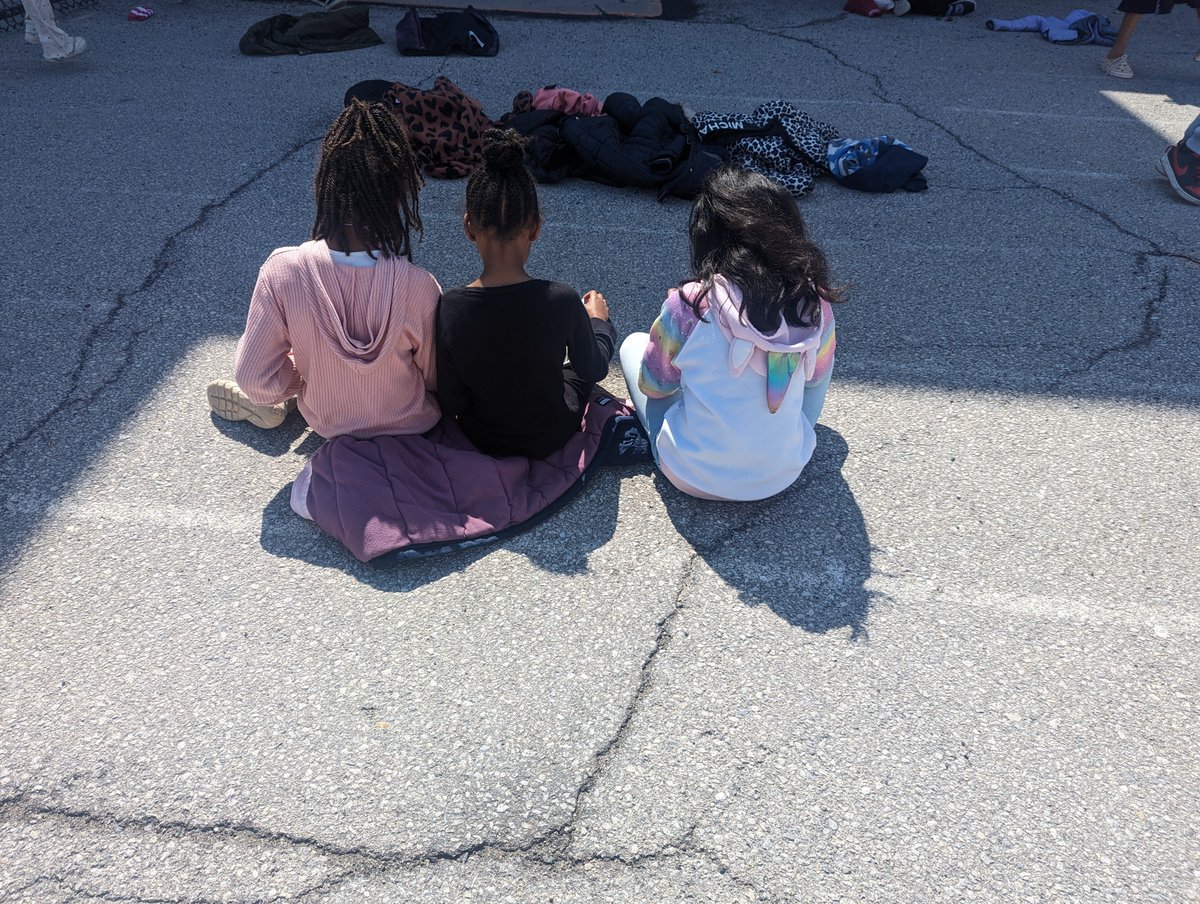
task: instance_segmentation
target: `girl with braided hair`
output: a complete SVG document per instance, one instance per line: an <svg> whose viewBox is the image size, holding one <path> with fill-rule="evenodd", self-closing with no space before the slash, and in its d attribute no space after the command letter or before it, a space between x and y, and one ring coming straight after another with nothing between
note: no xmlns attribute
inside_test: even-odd
<svg viewBox="0 0 1200 904"><path fill-rule="evenodd" d="M322 142L315 180L316 213L310 241L274 251L261 268L250 304L246 327L236 350L235 381L219 380L207 387L210 404L216 416L269 428L278 426L296 405L314 431L324 437L424 433L441 418L435 392L434 320L440 287L432 275L411 263L412 233L422 231L417 197L423 180L404 128L385 105L354 100L337 117Z"/></svg>
<svg viewBox="0 0 1200 904"><path fill-rule="evenodd" d="M524 140L516 131L490 129L483 135L482 162L469 177L463 226L467 237L475 244L483 265L481 276L468 285L445 292L439 305L437 342L440 403L445 414L456 417L465 435L482 451L495 456L510 455L544 458L561 448L580 429L584 407L596 382L605 377L617 340L603 295L592 290L582 297L567 284L531 277L525 270L533 242L538 238L542 224L534 178L524 163Z"/></svg>

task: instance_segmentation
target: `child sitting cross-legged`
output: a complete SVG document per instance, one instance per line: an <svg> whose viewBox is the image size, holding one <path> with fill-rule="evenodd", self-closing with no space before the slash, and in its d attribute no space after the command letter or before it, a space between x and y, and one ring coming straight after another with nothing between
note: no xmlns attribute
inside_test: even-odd
<svg viewBox="0 0 1200 904"><path fill-rule="evenodd" d="M532 244L540 235L542 223L534 177L524 163L524 140L516 131L492 129L483 135L483 160L468 179L463 225L467 237L474 243L482 261L482 273L473 283L445 291L438 307L437 358L440 404L445 415L456 417L463 432L479 450L495 456L518 455L541 460L561 448L581 426L583 410L595 384L605 376L617 339L603 295L593 291L582 296L564 283L530 277L526 268Z"/></svg>
<svg viewBox="0 0 1200 904"><path fill-rule="evenodd" d="M621 364L634 406L649 436L656 464L677 489L700 498L747 501L772 497L794 482L814 451L816 424L830 383L835 349L835 324L830 302L842 300L843 292L833 285L824 253L809 236L790 192L763 175L729 167L713 171L693 204L689 226L693 278L670 292L649 333L633 333L621 345Z"/></svg>
<svg viewBox="0 0 1200 904"><path fill-rule="evenodd" d="M323 437L425 433L441 419L435 393L434 319L440 287L432 275L411 263L411 232L422 230L417 198L423 180L404 128L385 105L353 100L337 118L323 140L315 182L316 214L310 242L274 250L262 267L250 303L246 326L237 348L234 380L217 380L208 386L208 400L217 417L247 421L264 428L278 427L296 404L314 431Z"/></svg>

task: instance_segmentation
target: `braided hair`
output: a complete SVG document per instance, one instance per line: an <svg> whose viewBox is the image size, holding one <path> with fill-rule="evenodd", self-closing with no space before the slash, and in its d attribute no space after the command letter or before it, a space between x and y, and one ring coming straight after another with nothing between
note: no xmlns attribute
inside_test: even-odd
<svg viewBox="0 0 1200 904"><path fill-rule="evenodd" d="M403 256L411 259L411 231L422 232L423 227L419 212L418 194L424 182L404 126L383 103L369 103L356 99L351 101L334 121L322 142L314 184L316 211L312 232L313 240L330 240L344 247L348 230L369 249L377 249L385 256Z"/></svg>
<svg viewBox="0 0 1200 904"><path fill-rule="evenodd" d="M524 162L525 139L514 130L488 129L482 137L482 161L474 170L469 178L466 191L466 211L476 229L491 232L501 239L508 239L539 222L540 214L536 185L533 175Z"/></svg>

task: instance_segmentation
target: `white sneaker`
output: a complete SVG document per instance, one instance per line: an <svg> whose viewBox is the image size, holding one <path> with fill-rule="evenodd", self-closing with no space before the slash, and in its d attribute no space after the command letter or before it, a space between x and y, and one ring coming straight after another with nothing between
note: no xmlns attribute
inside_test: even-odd
<svg viewBox="0 0 1200 904"><path fill-rule="evenodd" d="M207 388L207 397L213 413L226 420L235 421L248 421L255 426L265 429L273 429L281 425L295 406L295 400L291 399L284 403L273 405L260 405L253 403L245 393L233 380L218 380L211 382Z"/></svg>
<svg viewBox="0 0 1200 904"><path fill-rule="evenodd" d="M87 48L87 43L85 39L74 35L71 39L71 47L67 52L61 55L52 57L45 57L45 59L51 62L61 62L78 56L84 52Z"/></svg>
<svg viewBox="0 0 1200 904"><path fill-rule="evenodd" d="M1128 62L1127 54L1123 54L1115 59L1102 58L1100 65L1102 71L1106 74L1113 77L1124 79L1130 79L1134 77L1134 73Z"/></svg>

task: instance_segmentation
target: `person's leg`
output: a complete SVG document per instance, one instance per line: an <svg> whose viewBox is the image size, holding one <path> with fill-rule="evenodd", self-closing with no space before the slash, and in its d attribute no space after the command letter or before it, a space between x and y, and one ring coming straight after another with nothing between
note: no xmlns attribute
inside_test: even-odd
<svg viewBox="0 0 1200 904"><path fill-rule="evenodd" d="M666 399L651 399L642 392L638 384L642 361L650 338L648 333L633 333L627 337L620 347L619 356L622 370L635 411L650 440L652 455L657 463L657 437L662 427L666 412L680 397L678 393Z"/></svg>
<svg viewBox="0 0 1200 904"><path fill-rule="evenodd" d="M1187 129L1181 143L1195 153L1200 154L1200 116L1198 116Z"/></svg>
<svg viewBox="0 0 1200 904"><path fill-rule="evenodd" d="M1141 18L1141 14L1135 13L1125 13L1119 26L1118 33L1108 54L1108 59L1114 59L1125 54L1131 37Z"/></svg>
<svg viewBox="0 0 1200 904"><path fill-rule="evenodd" d="M1179 197L1190 203L1200 205L1200 117L1196 118L1188 128L1184 136L1177 144L1169 146L1163 154L1157 168L1168 180Z"/></svg>
<svg viewBox="0 0 1200 904"><path fill-rule="evenodd" d="M82 53L86 46L84 39L71 36L56 23L50 0L22 0L27 22L32 21L34 30L41 46L44 58L51 61L64 60Z"/></svg>

